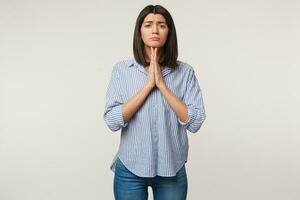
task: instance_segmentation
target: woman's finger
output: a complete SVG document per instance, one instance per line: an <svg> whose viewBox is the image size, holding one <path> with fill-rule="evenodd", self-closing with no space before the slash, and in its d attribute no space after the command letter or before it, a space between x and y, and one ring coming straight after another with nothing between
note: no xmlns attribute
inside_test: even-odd
<svg viewBox="0 0 300 200"><path fill-rule="evenodd" d="M154 51L154 61L156 64L156 56L157 48L155 48Z"/></svg>
<svg viewBox="0 0 300 200"><path fill-rule="evenodd" d="M154 48L154 52L153 55L154 53L153 58L154 72L157 73L157 69L156 58L156 54L157 48Z"/></svg>
<svg viewBox="0 0 300 200"><path fill-rule="evenodd" d="M155 49L157 48L153 48L153 62L155 65Z"/></svg>
<svg viewBox="0 0 300 200"><path fill-rule="evenodd" d="M151 51L151 57L153 54L153 49L154 48L150 47Z"/></svg>

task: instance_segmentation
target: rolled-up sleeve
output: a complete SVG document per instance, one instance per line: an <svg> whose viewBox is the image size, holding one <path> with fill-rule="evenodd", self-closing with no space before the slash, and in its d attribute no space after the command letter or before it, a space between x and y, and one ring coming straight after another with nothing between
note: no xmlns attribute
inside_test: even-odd
<svg viewBox="0 0 300 200"><path fill-rule="evenodd" d="M110 130L115 131L119 130L120 128L128 126L128 122L124 123L123 115L122 110L123 102L121 94L122 89L121 88L122 83L120 81L118 73L118 65L114 65L111 75L111 78L107 88L106 97L106 102L104 111L103 116L105 122Z"/></svg>
<svg viewBox="0 0 300 200"><path fill-rule="evenodd" d="M178 120L181 125L186 129L193 133L196 133L200 128L206 118L206 115L203 101L202 92L197 79L195 75L194 69L190 69L189 72L185 93L183 97L183 101L186 105L188 110L188 116L189 118L187 122L183 122L177 117Z"/></svg>

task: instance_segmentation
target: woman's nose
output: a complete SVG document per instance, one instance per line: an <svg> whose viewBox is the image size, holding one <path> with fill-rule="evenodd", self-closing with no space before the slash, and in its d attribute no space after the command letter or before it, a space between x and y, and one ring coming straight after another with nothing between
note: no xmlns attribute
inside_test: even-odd
<svg viewBox="0 0 300 200"><path fill-rule="evenodd" d="M153 32L157 32L157 27L158 26L154 25L152 31Z"/></svg>

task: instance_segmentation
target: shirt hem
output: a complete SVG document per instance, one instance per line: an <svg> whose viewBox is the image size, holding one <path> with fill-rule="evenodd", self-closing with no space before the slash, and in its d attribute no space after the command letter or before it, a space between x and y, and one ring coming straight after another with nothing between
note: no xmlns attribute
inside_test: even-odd
<svg viewBox="0 0 300 200"><path fill-rule="evenodd" d="M124 162L119 154L117 154L114 158L110 166L111 171L114 173L115 173L115 171L116 163L117 159L121 159L120 160L128 170L137 176L144 178L153 178L157 176L166 177L172 177L176 176L179 171L185 164L186 162L187 164L187 159L184 160L175 171L175 174L167 175L157 173L156 175L146 175L135 172L134 172L128 168L127 164Z"/></svg>

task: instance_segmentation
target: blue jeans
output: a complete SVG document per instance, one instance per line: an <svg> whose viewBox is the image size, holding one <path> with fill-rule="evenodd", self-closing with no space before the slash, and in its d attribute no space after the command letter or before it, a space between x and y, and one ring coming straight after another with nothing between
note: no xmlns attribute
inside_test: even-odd
<svg viewBox="0 0 300 200"><path fill-rule="evenodd" d="M154 176L156 177L140 177L134 174L128 170L118 157L117 159L115 171L113 188L114 190L114 196L116 200L148 200L148 186L151 186L152 188L154 200L186 200L188 185L187 176L186 172L185 165L177 172L176 176L170 177Z"/></svg>

